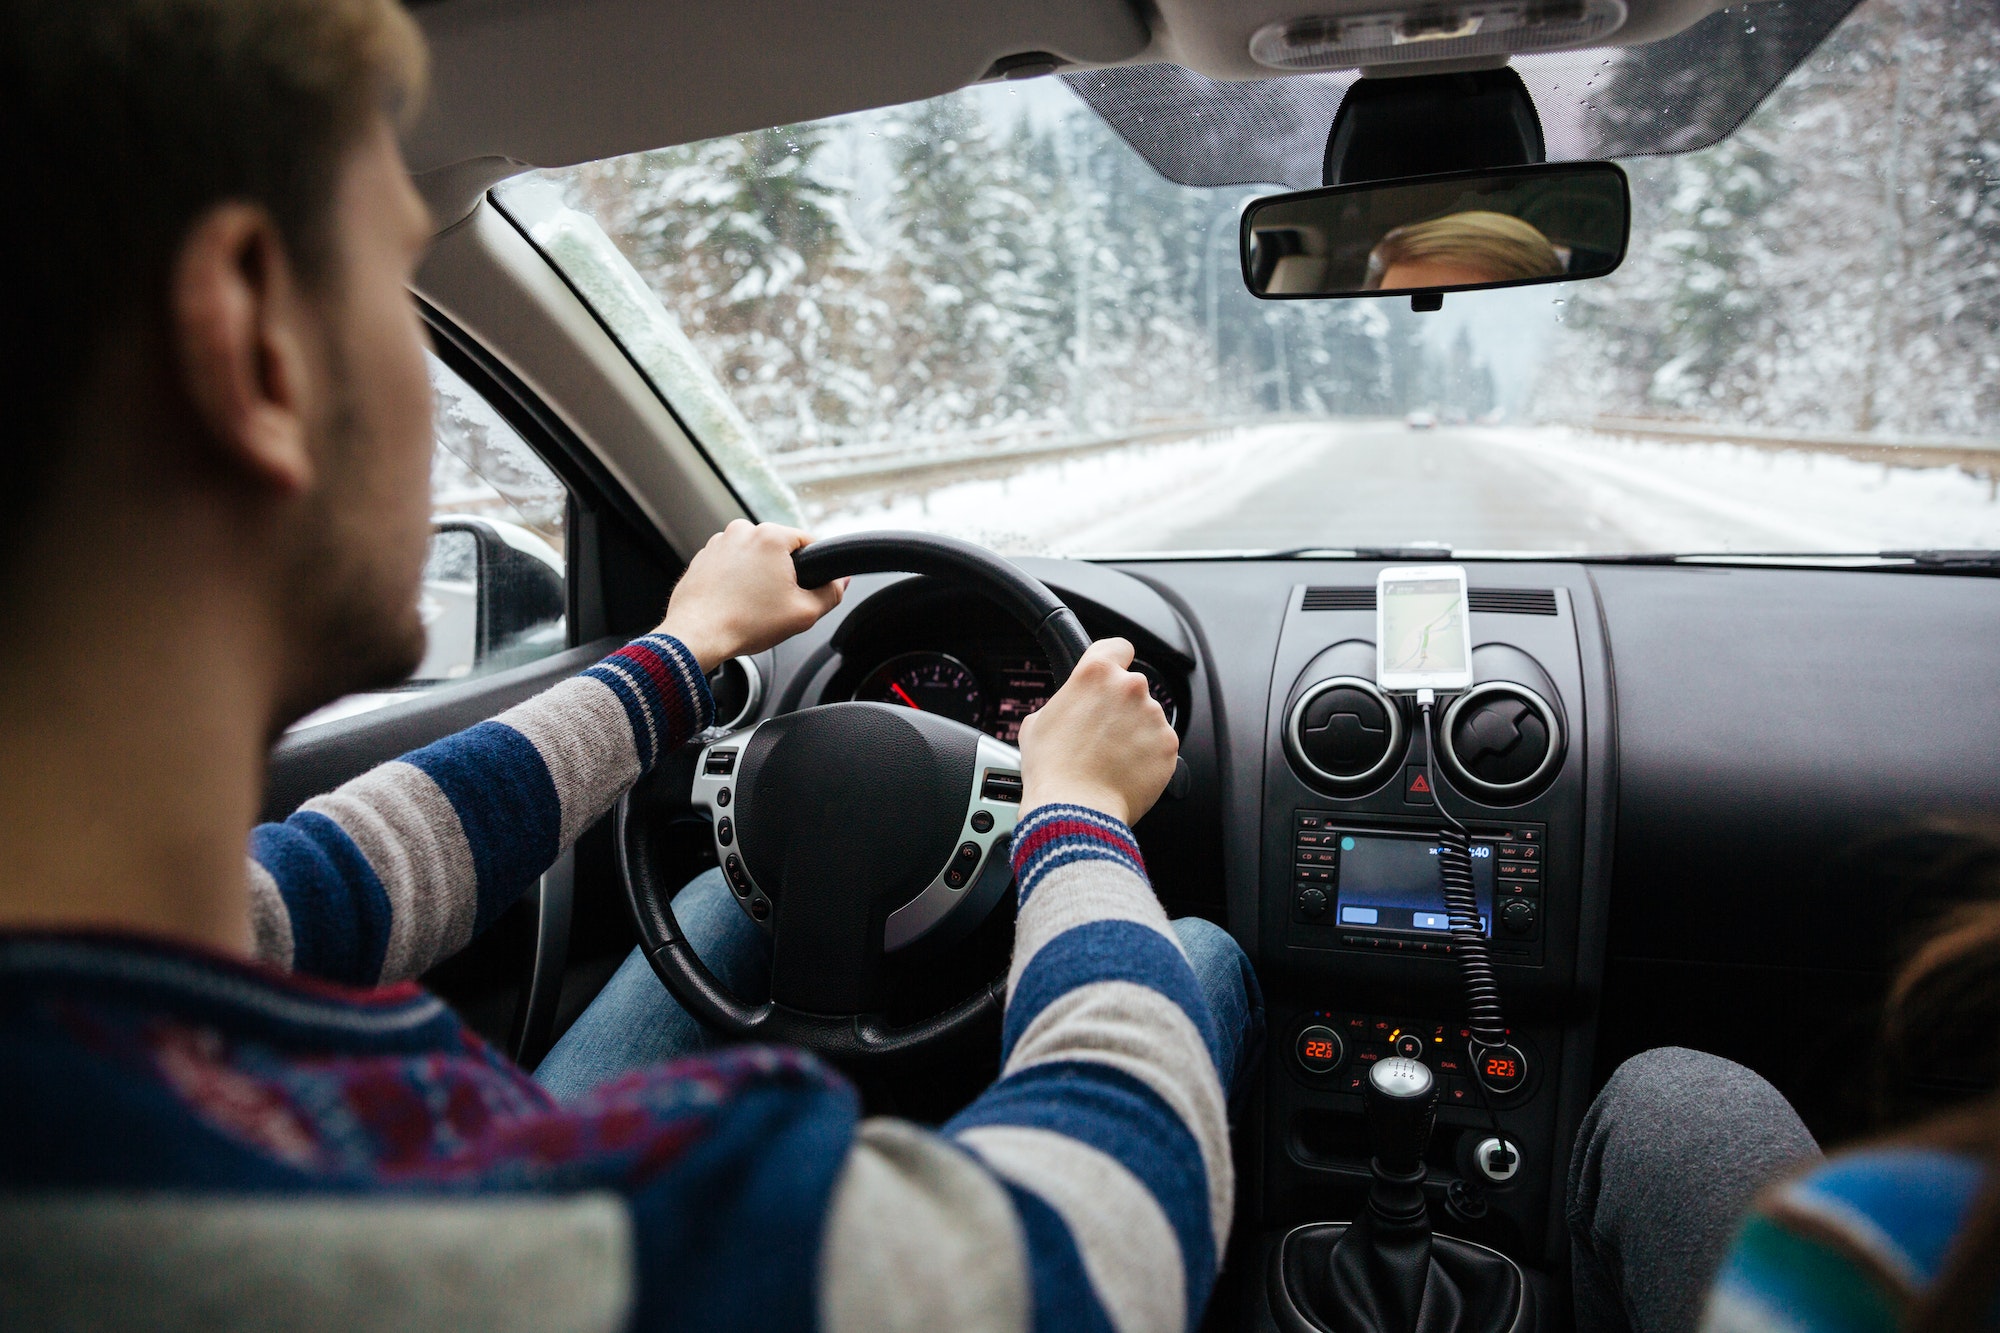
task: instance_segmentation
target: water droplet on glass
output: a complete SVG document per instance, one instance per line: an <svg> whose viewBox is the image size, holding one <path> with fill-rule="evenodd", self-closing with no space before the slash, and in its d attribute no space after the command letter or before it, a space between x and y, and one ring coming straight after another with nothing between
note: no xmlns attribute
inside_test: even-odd
<svg viewBox="0 0 2000 1333"><path fill-rule="evenodd" d="M1753 34L1758 30L1754 23L1746 26L1745 31L1746 34Z"/></svg>

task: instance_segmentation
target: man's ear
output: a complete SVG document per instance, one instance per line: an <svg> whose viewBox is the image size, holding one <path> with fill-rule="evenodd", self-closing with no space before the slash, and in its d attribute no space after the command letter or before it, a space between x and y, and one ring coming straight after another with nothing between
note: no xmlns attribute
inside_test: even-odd
<svg viewBox="0 0 2000 1333"><path fill-rule="evenodd" d="M245 203L224 203L204 213L188 231L172 268L168 333L180 367L184 390L219 455L218 462L259 484L291 496L309 488L314 478L311 433L322 376L310 305L276 223L263 208Z"/></svg>

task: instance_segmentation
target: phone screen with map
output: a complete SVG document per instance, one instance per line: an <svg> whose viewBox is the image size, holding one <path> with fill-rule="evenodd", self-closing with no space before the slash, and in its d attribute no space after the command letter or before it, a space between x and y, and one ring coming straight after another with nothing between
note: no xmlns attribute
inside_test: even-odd
<svg viewBox="0 0 2000 1333"><path fill-rule="evenodd" d="M1392 567L1383 570L1378 578L1377 599L1378 684L1385 690L1463 690L1472 684L1470 635L1465 571L1457 565Z"/></svg>

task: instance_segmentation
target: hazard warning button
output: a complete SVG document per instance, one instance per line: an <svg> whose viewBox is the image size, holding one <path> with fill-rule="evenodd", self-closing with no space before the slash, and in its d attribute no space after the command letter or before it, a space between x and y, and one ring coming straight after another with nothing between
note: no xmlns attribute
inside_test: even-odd
<svg viewBox="0 0 2000 1333"><path fill-rule="evenodd" d="M1413 766L1406 767L1404 790L1404 801L1409 804L1430 805L1436 804L1430 778L1423 766Z"/></svg>

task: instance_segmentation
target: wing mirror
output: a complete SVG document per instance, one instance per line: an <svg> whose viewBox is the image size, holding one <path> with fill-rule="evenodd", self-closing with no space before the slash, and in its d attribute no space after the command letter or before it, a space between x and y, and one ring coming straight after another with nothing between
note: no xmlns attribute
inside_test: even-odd
<svg viewBox="0 0 2000 1333"><path fill-rule="evenodd" d="M1602 277L1617 269L1625 255L1630 221L1630 190L1623 170L1608 161L1517 166L1337 186L1260 198L1246 208L1240 229L1244 280L1253 294L1266 299L1312 299L1407 294L1417 309L1436 309L1444 292L1488 289Z"/></svg>
<svg viewBox="0 0 2000 1333"><path fill-rule="evenodd" d="M538 658L565 647L566 586L562 556L542 538L518 524L480 517L453 516L436 519L423 578L420 606L427 633L426 655L413 680L434 682L468 678Z"/></svg>

